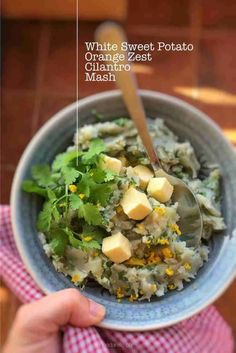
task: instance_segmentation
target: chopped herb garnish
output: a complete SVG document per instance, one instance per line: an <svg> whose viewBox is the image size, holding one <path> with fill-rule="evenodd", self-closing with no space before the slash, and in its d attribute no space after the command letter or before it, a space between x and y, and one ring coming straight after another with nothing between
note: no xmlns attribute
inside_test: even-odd
<svg viewBox="0 0 236 353"><path fill-rule="evenodd" d="M128 120L127 118L121 118L123 117L119 118L114 120L115 124L116 124L121 127L123 127L127 124Z"/></svg>

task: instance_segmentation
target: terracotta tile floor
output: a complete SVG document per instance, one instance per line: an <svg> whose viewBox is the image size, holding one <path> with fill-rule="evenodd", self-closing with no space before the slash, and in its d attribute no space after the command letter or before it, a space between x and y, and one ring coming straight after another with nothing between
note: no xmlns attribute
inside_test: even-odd
<svg viewBox="0 0 236 353"><path fill-rule="evenodd" d="M181 0L184 11L179 12L176 0L160 1L160 11L148 12L145 8L154 8L157 2L153 0L147 2L130 0L129 5L129 17L125 24L130 42L162 41L193 41L196 49L190 54L178 53L159 53L150 65L135 65L140 87L165 92L182 98L203 110L225 130L234 142L236 142L236 105L235 101L236 79L236 28L235 23L236 14L235 3L231 1L229 6L222 7L222 2L212 10L211 4L216 1L203 2L203 8L200 8L200 1ZM3 23L2 74L2 154L1 203L8 203L11 183L15 168L23 150L38 128L61 108L75 100L75 22L41 22L7 21ZM232 327L236 336L236 315L233 315L233 310L236 306L236 284L233 284L215 304ZM0 303L5 319L2 343L5 338L19 303L6 287L1 286ZM80 44L79 50L79 93L80 97L101 91L114 88L114 83L84 83L83 68L84 45ZM80 23L80 43L86 40L92 40L96 23ZM206 92L207 87L216 90ZM231 97L231 104L226 98ZM172 9L167 5L172 3Z"/></svg>

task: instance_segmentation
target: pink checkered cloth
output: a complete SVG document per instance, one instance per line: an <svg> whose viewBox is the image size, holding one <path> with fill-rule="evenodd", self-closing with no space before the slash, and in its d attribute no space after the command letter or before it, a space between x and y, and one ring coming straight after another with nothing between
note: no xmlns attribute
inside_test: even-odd
<svg viewBox="0 0 236 353"><path fill-rule="evenodd" d="M231 330L224 320L212 305L195 316L171 327L149 332L124 332L114 331L93 327L81 329L69 326L64 330L63 348L65 353L154 353L233 353L233 342ZM23 264L15 245L12 232L10 216L10 208L7 206L1 206L0 211L0 234L1 244L0 251L1 257L0 270L0 274L7 285L23 303L29 302L40 299L44 295L30 276Z"/></svg>

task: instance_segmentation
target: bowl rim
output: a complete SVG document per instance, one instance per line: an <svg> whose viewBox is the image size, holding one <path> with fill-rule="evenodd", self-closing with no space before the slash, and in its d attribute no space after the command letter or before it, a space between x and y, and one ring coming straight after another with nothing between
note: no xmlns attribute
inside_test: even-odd
<svg viewBox="0 0 236 353"><path fill-rule="evenodd" d="M11 189L10 199L11 219L14 238L20 256L27 270L40 289L46 294L53 293L41 283L38 274L31 270L30 262L18 232L16 218L16 208L14 207L19 187L22 181L22 171L30 156L34 146L38 144L48 129L49 129L66 116L87 104L96 101L103 100L109 98L117 98L122 96L120 90L109 90L86 97L74 102L62 109L51 117L36 133L32 138L26 147L18 163L14 176ZM182 318L177 318L162 324L157 322L149 325L145 325L142 329L134 324L132 327L124 325L120 326L119 324L106 323L106 319L96 326L114 330L127 331L146 331L158 329L171 326L177 323L187 319L193 316L201 311L218 299L222 294L230 285L233 281L235 277L235 273L233 271L232 273L222 287L208 300L189 313L184 314ZM139 94L144 98L162 99L162 100L179 106L200 116L209 126L220 134L231 151L234 156L235 153L232 145L224 136L219 126L204 113L190 104L174 96L155 91L147 90L139 90Z"/></svg>

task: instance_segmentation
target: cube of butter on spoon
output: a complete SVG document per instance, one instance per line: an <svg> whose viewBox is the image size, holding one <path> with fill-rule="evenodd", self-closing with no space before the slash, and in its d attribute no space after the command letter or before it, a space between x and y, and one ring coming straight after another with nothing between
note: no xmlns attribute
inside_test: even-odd
<svg viewBox="0 0 236 353"><path fill-rule="evenodd" d="M140 182L140 186L142 189L146 189L147 185L150 180L154 175L152 171L147 167L143 165L138 165L133 168L133 169L139 178Z"/></svg>
<svg viewBox="0 0 236 353"><path fill-rule="evenodd" d="M125 193L120 203L122 207L125 214L130 218L136 220L141 220L145 218L148 214L152 212L152 208L150 203L145 193L141 192L137 190L134 187L130 187Z"/></svg>
<svg viewBox="0 0 236 353"><path fill-rule="evenodd" d="M160 202L164 203L170 200L171 197L174 189L173 187L167 179L168 178L162 177L156 177L158 178L154 178L150 179L147 189L148 194Z"/></svg>

